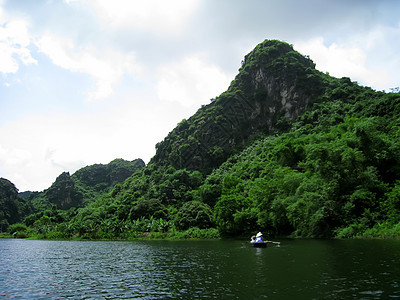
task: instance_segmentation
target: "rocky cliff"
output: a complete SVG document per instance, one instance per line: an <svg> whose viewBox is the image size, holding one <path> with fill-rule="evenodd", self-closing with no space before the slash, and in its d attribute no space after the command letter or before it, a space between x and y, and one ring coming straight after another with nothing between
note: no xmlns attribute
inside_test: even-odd
<svg viewBox="0 0 400 300"><path fill-rule="evenodd" d="M199 109L196 114L187 120L183 120L165 139L156 146L157 151L151 162L157 165L171 165L178 169L184 168L206 172L219 165L231 154L245 145L248 141L257 136L285 131L290 127L290 123L294 120L313 103L320 100L327 86L324 82L325 75L315 69L315 64L308 58L295 51L291 45L280 41L272 40L266 40L245 57L238 74L227 90L209 104Z"/></svg>

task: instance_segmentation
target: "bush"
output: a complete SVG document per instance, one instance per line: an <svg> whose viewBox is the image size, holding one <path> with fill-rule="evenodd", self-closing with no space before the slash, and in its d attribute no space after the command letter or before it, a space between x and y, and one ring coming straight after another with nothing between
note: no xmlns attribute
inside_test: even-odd
<svg viewBox="0 0 400 300"><path fill-rule="evenodd" d="M13 234L14 238L27 238L28 236L26 232L24 231L18 231Z"/></svg>
<svg viewBox="0 0 400 300"><path fill-rule="evenodd" d="M71 237L65 232L55 231L51 231L46 234L46 238L49 239L67 239Z"/></svg>
<svg viewBox="0 0 400 300"><path fill-rule="evenodd" d="M369 229L366 230L362 235L362 237L369 238L383 238L396 239L400 239L400 222L397 224L393 225L390 223L385 222L387 223L380 224L376 224L373 228Z"/></svg>
<svg viewBox="0 0 400 300"><path fill-rule="evenodd" d="M211 208L206 204L202 202L198 201L189 201L184 204L180 209L177 214L175 222L175 226L179 229L183 230L188 229L192 227L205 228L211 227L213 223L212 218Z"/></svg>
<svg viewBox="0 0 400 300"><path fill-rule="evenodd" d="M8 228L9 233L11 234L15 234L17 232L26 232L27 230L27 226L25 224L21 223L17 223L10 225Z"/></svg>
<svg viewBox="0 0 400 300"><path fill-rule="evenodd" d="M365 231L365 227L363 225L359 224L351 224L350 226L343 228L338 229L334 232L336 237L339 238L351 238L356 237L363 233Z"/></svg>
<svg viewBox="0 0 400 300"><path fill-rule="evenodd" d="M201 229L197 227L193 227L183 232L177 232L176 234L176 238L187 239L217 239L221 237L219 231L215 228Z"/></svg>

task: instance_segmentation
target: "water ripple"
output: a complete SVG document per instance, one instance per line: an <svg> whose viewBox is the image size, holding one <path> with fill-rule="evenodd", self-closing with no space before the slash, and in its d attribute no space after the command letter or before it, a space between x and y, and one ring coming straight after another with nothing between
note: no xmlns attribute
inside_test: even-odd
<svg viewBox="0 0 400 300"><path fill-rule="evenodd" d="M396 276L400 273L398 244L388 248L387 243L380 249L380 242L365 248L364 242L288 241L278 248L255 249L240 241L184 242L151 241L123 242L101 242L0 240L0 298L45 299L174 299L178 298L231 299L293 299L300 295L307 299L338 299L343 298L366 299L382 299L400 296L399 280ZM378 254L374 249L378 245Z"/></svg>

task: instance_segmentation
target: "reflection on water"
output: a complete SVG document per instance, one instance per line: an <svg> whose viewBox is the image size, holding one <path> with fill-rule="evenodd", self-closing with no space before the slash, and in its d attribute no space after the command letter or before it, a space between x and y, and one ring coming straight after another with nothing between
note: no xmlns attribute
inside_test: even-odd
<svg viewBox="0 0 400 300"><path fill-rule="evenodd" d="M265 298L280 299L375 299L400 298L400 241L345 241L283 240L281 247L253 248L246 242L230 240L225 241L145 241L125 242L0 240L0 298L45 299L51 298L94 299L169 299L174 298L245 299L261 299Z"/></svg>

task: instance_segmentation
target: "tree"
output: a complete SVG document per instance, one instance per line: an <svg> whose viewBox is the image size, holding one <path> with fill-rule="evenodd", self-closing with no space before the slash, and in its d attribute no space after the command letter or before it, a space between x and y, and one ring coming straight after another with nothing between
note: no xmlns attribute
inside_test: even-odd
<svg viewBox="0 0 400 300"><path fill-rule="evenodd" d="M183 230L187 229L191 227L205 228L209 228L213 225L211 208L206 204L202 202L198 201L188 201L179 209L174 222L175 225L178 229Z"/></svg>

